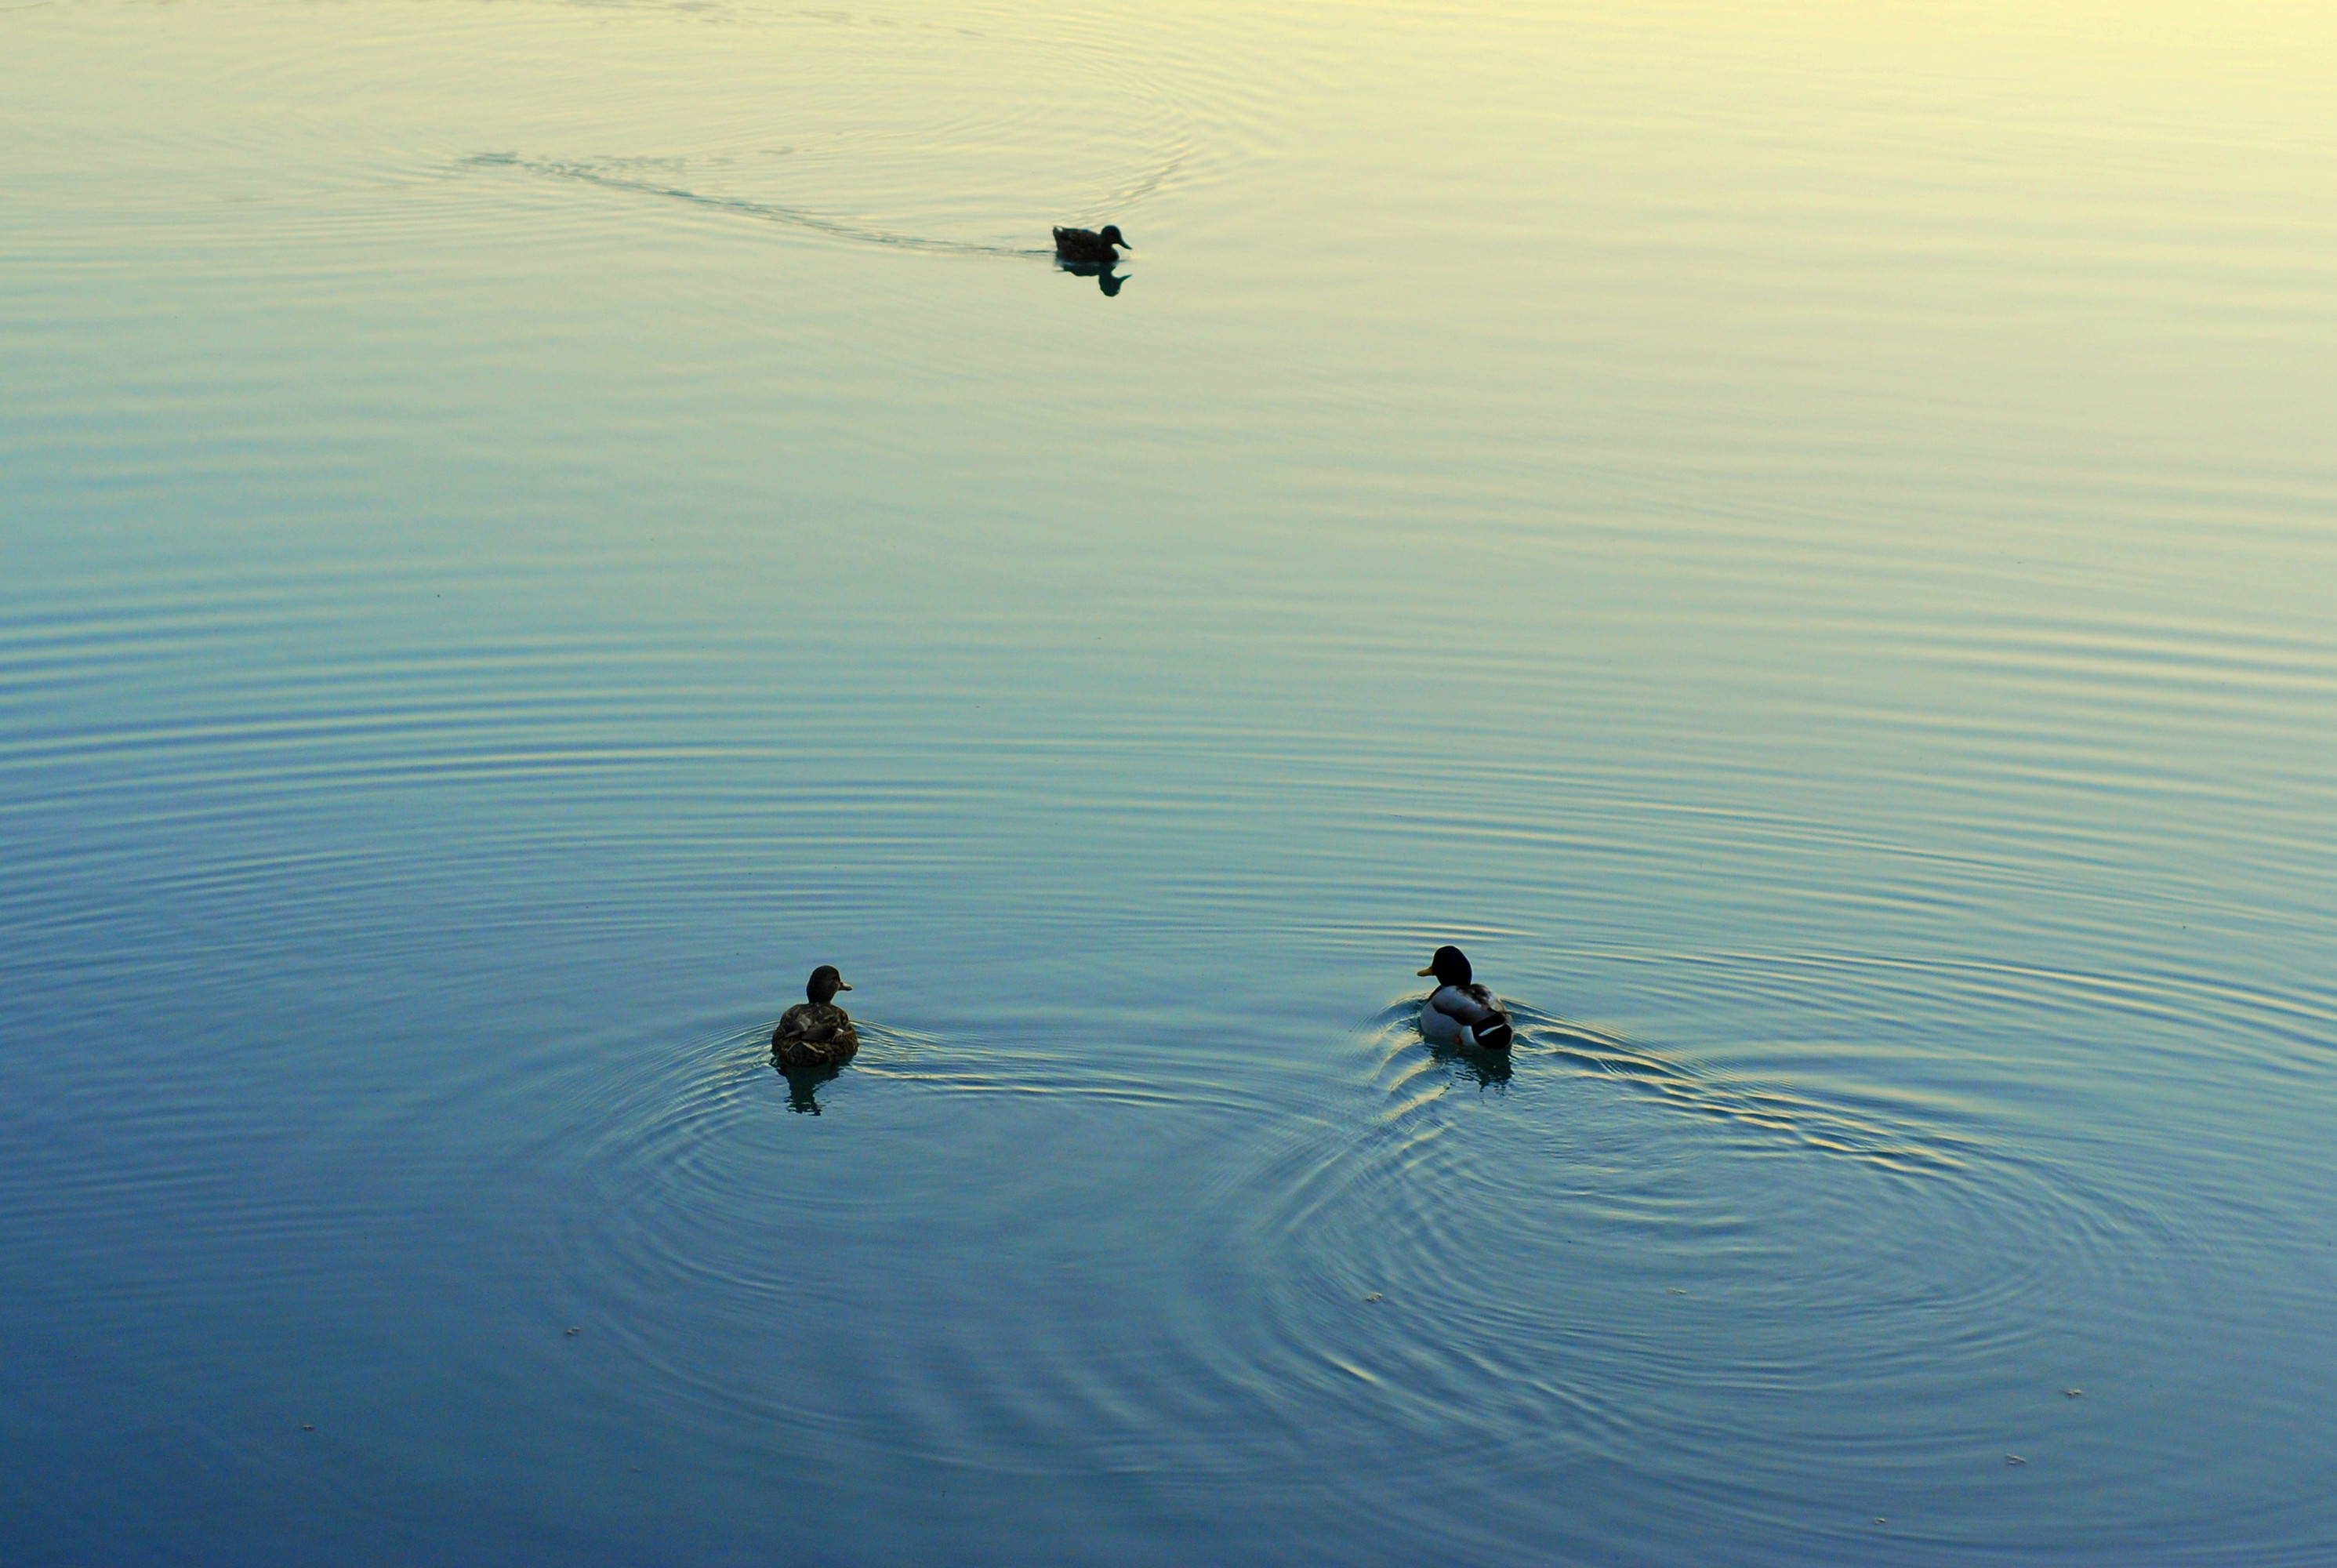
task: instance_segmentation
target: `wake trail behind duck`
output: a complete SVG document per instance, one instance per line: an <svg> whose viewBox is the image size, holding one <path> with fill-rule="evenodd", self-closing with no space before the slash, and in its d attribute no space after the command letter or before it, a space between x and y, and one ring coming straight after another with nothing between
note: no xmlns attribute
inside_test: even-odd
<svg viewBox="0 0 2337 1568"><path fill-rule="evenodd" d="M1942 1129L1896 1126L1812 1094L1774 1085L1738 1081L1626 1037L1559 1018L1503 1000L1517 1034L1511 1054L1512 1071L1535 1058L1569 1063L1583 1073L1617 1080L1677 1110L1720 1120L1746 1132L1786 1141L1815 1152L1848 1157L1900 1170L1944 1173L1963 1168L1967 1152L1955 1136ZM1408 1050L1428 1043L1401 1037L1417 1030L1416 1014L1398 1008L1381 1020L1382 1040ZM1466 1052L1430 1046L1438 1061L1465 1057Z"/></svg>
<svg viewBox="0 0 2337 1568"><path fill-rule="evenodd" d="M549 179L563 180L683 203L738 217L804 229L849 240L927 253L1035 258L1052 256L1052 250L930 238L830 218L785 205L704 193L680 185L612 171L594 162L524 159L511 153L481 153L462 160L462 167L473 169L513 169ZM1157 187L1166 172L1152 176L1149 184Z"/></svg>

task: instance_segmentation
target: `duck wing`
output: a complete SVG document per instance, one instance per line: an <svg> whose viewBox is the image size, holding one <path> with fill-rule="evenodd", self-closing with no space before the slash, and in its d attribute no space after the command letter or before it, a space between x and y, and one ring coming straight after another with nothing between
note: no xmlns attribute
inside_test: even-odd
<svg viewBox="0 0 2337 1568"><path fill-rule="evenodd" d="M849 1019L844 1010L834 1005L807 1002L795 1004L784 1013L775 1032L774 1039L822 1040L833 1037L838 1030L849 1027Z"/></svg>
<svg viewBox="0 0 2337 1568"><path fill-rule="evenodd" d="M1499 1011L1472 992L1479 988L1464 988L1455 985L1446 985L1439 988L1429 999L1427 1005L1464 1026L1472 1026L1500 1015Z"/></svg>
<svg viewBox="0 0 2337 1568"><path fill-rule="evenodd" d="M839 1066L856 1055L859 1044L858 1033L843 1008L807 1002L791 1006L783 1015L772 1036L771 1047L781 1066L789 1069Z"/></svg>

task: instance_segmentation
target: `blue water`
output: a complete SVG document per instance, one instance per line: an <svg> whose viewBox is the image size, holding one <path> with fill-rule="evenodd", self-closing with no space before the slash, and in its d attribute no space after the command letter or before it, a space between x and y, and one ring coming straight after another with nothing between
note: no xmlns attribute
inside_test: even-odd
<svg viewBox="0 0 2337 1568"><path fill-rule="evenodd" d="M0 1558L11 1563L2322 1563L2335 1560L2337 981L2337 141L2325 97L2337 37L2317 12L1746 14L1723 7L780 7L83 3L0 9ZM1413 972L1452 941L1520 1020L1508 1061L1425 1046ZM775 1073L767 1037L816 963L841 966L865 1047L822 1082ZM1113 220L1136 241L1111 294L1046 258L1050 224Z"/></svg>

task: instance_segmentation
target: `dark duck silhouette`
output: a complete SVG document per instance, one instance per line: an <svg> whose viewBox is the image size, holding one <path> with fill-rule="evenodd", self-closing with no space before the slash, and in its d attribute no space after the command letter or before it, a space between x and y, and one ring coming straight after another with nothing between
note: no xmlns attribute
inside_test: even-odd
<svg viewBox="0 0 2337 1568"><path fill-rule="evenodd" d="M772 1051L780 1066L788 1069L834 1067L850 1060L859 1047L859 1037L846 1011L832 1002L838 990L851 990L834 965L822 965L813 970L807 985L807 1001L790 1007L782 1016L772 1036Z"/></svg>
<svg viewBox="0 0 2337 1568"><path fill-rule="evenodd" d="M1510 1016L1497 1005L1486 986L1473 983L1471 963L1458 948L1447 945L1436 950L1430 966L1418 972L1423 976L1433 975L1439 985L1423 1005L1419 1024L1423 1037L1437 1044L1456 1044L1487 1051L1508 1051L1514 1036Z"/></svg>
<svg viewBox="0 0 2337 1568"><path fill-rule="evenodd" d="M1099 232L1081 229L1054 228L1053 234L1058 258L1064 261L1089 265L1109 267L1120 260L1114 248L1133 249L1116 225L1108 225Z"/></svg>

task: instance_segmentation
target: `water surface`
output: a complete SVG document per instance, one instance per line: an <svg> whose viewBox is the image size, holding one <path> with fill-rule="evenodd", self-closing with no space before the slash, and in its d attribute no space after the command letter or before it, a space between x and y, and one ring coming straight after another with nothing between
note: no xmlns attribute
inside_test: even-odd
<svg viewBox="0 0 2337 1568"><path fill-rule="evenodd" d="M2315 8L1679 6L787 6L59 2L0 10L0 1553L12 1562L2318 1563L2337 1556L2332 936L2337 356L2337 29ZM1507 1064L1423 1045L1412 972L1450 940L1519 1011ZM868 1044L827 1082L782 1079L763 1042L818 962L841 966ZM1137 242L1110 294L1045 256L1049 225L1111 221Z"/></svg>

